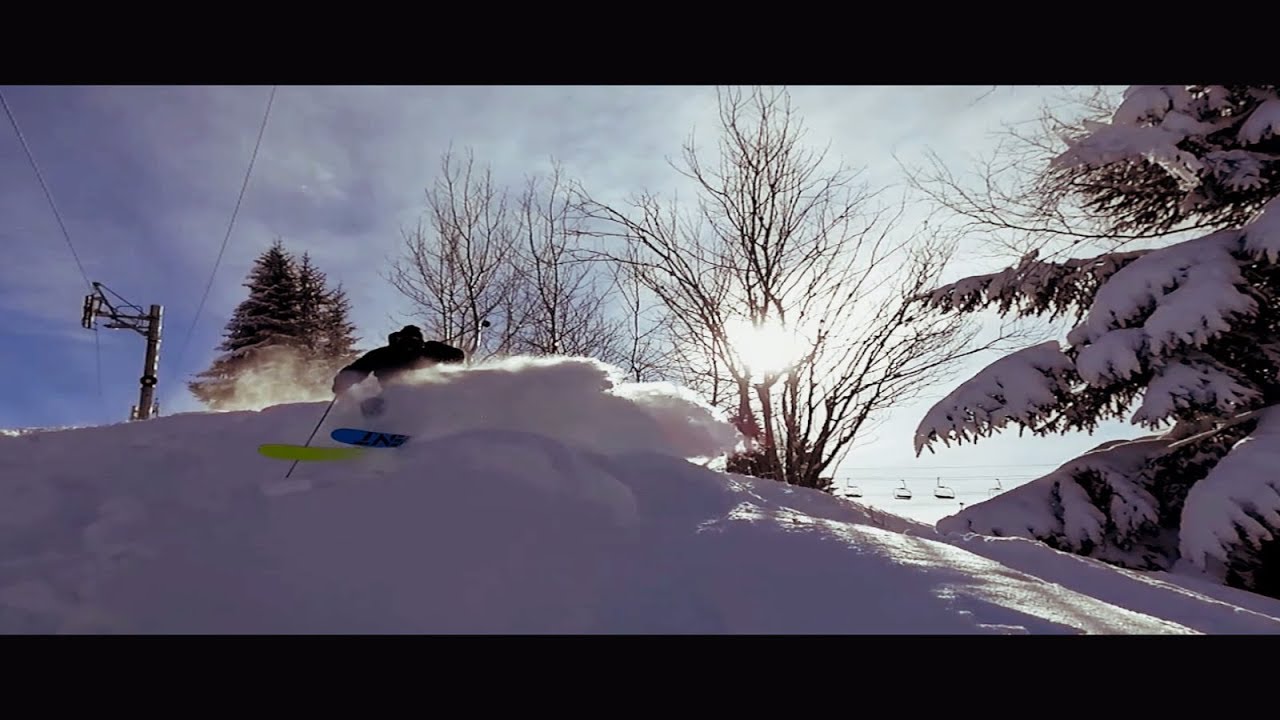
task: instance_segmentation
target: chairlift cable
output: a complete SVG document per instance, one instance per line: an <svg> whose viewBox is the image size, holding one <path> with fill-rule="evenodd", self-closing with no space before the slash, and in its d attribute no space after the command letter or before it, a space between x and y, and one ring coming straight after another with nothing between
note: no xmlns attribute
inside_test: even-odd
<svg viewBox="0 0 1280 720"><path fill-rule="evenodd" d="M180 367L181 360L184 356L209 295L218 269L222 260L240 210L255 166L278 86L273 85L266 106L253 150L230 220L201 299L193 316L182 344L175 358L175 367Z"/></svg>
<svg viewBox="0 0 1280 720"><path fill-rule="evenodd" d="M54 200L52 192L48 186L17 120L1 90L0 92L0 102L10 122L48 202L78 269L90 292L94 292L94 286L88 275L71 238L62 216ZM104 413L106 409L103 380L100 336L94 327L95 354L97 387L100 404Z"/></svg>

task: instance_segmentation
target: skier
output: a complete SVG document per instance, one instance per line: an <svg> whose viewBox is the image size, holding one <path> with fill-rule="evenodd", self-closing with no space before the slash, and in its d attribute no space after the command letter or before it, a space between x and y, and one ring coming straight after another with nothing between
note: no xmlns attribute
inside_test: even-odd
<svg viewBox="0 0 1280 720"><path fill-rule="evenodd" d="M373 349L339 371L335 377L332 388L335 395L340 395L372 374L383 388L404 374L440 364L452 364L464 362L466 356L464 351L442 342L434 341L424 341L421 329L414 325L407 325L400 330L390 333L388 345ZM361 404L362 413L367 416L381 413L384 400L379 396L366 399Z"/></svg>

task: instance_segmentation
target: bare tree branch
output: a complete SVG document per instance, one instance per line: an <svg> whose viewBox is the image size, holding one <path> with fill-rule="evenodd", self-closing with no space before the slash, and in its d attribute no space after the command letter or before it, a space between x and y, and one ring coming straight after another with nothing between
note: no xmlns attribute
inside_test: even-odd
<svg viewBox="0 0 1280 720"><path fill-rule="evenodd" d="M532 175L511 202L506 191L496 186L489 168L479 170L470 150L460 163L449 151L443 156L440 175L428 193L426 219L405 236L405 255L395 263L388 279L411 303L431 334L471 349L480 321L491 321L477 359L509 354L590 356L618 365L638 380L668 377L678 362L664 340L671 324L645 303L642 282L611 267L603 267L578 254L588 236L579 226L581 221L574 211L572 185L557 162L546 175Z"/></svg>
<svg viewBox="0 0 1280 720"><path fill-rule="evenodd" d="M525 321L516 342L517 352L544 355L558 354L604 358L613 354L622 339L623 321L608 314L610 276L573 257L573 252L583 236L571 213L571 198L566 189L563 168L554 163L550 176L544 180L536 176L529 179L518 203L522 238L518 252L512 258L520 283L520 298L526 310Z"/></svg>
<svg viewBox="0 0 1280 720"><path fill-rule="evenodd" d="M649 301L637 264L613 263L611 267L613 282L612 291L621 305L621 321L614 347L602 359L623 368L631 380L642 382L665 379L689 380L680 373L680 369L689 367L681 361L680 349L673 341L673 325L670 315L664 312L660 302Z"/></svg>
<svg viewBox="0 0 1280 720"><path fill-rule="evenodd" d="M801 147L803 130L784 92L721 92L719 162L712 167L702 161L692 138L685 144L681 171L700 191L696 208L686 213L648 193L633 196L629 212L614 208L579 191L584 232L622 246L585 254L622 265L667 308L677 353L689 368L685 381L734 413L739 428L755 443L753 472L795 484L825 489L824 473L877 414L945 378L949 364L991 346L972 342L977 335L971 320L922 312L911 300L934 284L955 247L896 232L904 206L877 203L879 194L858 181L858 173L841 166L828 170L826 153ZM744 345L728 331L735 321L759 327L774 322L799 334L794 361L786 368L759 368L759 349Z"/></svg>
<svg viewBox="0 0 1280 720"><path fill-rule="evenodd" d="M427 218L405 235L405 255L395 262L388 281L412 302L430 335L472 350L481 321L488 319L493 324L485 336L485 346L476 352L477 359L510 351L525 321L524 312L516 297L520 278L510 260L517 250L519 220L508 207L505 193L495 187L490 169L476 170L473 152L467 151L464 163L456 163L451 150L443 155L440 175L427 193Z"/></svg>

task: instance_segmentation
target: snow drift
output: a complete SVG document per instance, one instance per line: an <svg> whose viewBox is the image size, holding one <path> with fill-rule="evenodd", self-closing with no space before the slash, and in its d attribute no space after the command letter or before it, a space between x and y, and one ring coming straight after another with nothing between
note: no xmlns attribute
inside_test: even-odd
<svg viewBox="0 0 1280 720"><path fill-rule="evenodd" d="M372 450L356 460L299 465L286 484L286 464L256 454L258 443L305 441L326 403L294 403L252 411L184 414L141 422L0 438L0 632L263 633L1280 633L1280 603L1221 588L1197 588L1053 551L1033 541L941 535L932 528L818 492L720 472L698 464L733 447L738 437L720 415L677 388L623 385L609 369L586 360L542 360L423 372L413 384L388 390L388 411L376 428L415 435L401 448ZM315 436L324 445L330 428L360 423L352 404L338 403Z"/></svg>

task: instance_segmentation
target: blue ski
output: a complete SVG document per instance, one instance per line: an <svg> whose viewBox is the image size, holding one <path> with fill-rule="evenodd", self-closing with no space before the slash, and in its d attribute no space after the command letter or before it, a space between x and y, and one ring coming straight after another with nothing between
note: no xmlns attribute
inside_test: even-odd
<svg viewBox="0 0 1280 720"><path fill-rule="evenodd" d="M337 428L330 433L330 437L335 441L347 444L368 447L385 447L392 448L401 446L409 439L410 435L387 433L354 428Z"/></svg>

